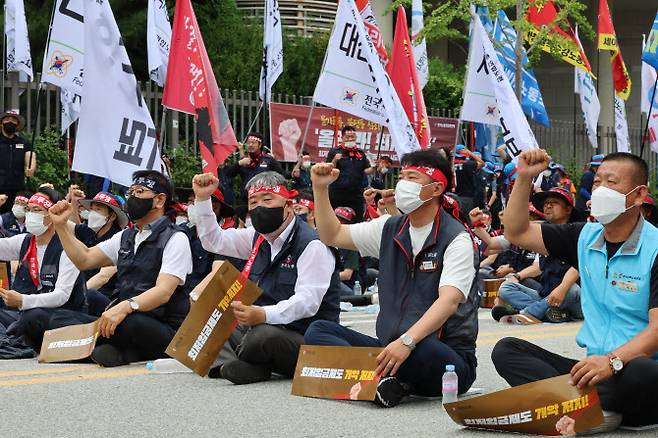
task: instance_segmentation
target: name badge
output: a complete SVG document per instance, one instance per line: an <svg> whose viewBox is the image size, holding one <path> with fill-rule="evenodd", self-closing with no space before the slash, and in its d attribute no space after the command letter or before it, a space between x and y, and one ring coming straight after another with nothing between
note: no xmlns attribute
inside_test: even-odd
<svg viewBox="0 0 658 438"><path fill-rule="evenodd" d="M436 261L426 260L421 263L420 270L422 272L431 272L436 271L438 266Z"/></svg>
<svg viewBox="0 0 658 438"><path fill-rule="evenodd" d="M16 149L24 149L24 144L17 144L15 145Z"/></svg>
<svg viewBox="0 0 658 438"><path fill-rule="evenodd" d="M630 292L638 292L638 287L636 283L623 281L618 281L617 283L617 287L623 290Z"/></svg>
<svg viewBox="0 0 658 438"><path fill-rule="evenodd" d="M266 163L261 163L259 167L263 168L267 168L268 166L268 164Z"/></svg>

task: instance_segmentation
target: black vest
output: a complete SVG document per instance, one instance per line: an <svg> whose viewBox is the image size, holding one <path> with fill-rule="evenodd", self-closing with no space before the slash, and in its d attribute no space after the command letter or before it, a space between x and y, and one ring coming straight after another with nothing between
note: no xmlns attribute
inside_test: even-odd
<svg viewBox="0 0 658 438"><path fill-rule="evenodd" d="M548 256L539 256L539 265L542 272L540 279L541 288L538 292L541 297L546 297L561 283L566 273L571 266L567 263L554 257Z"/></svg>
<svg viewBox="0 0 658 438"><path fill-rule="evenodd" d="M54 235L48 244L45 251L42 263L39 267L39 275L42 288L38 291L30 276L28 264L23 259L28 249L32 235L27 234L21 246L19 258L19 265L12 286L13 289L22 294L39 294L53 292L58 276L60 259L63 252L63 248L58 236ZM83 274L79 274L77 278L68 300L61 308L72 310L84 310L86 305L85 294L86 287Z"/></svg>
<svg viewBox="0 0 658 438"><path fill-rule="evenodd" d="M263 293L254 304L261 306L274 305L289 298L295 294L295 286L298 274L297 269L297 261L310 242L319 239L318 233L306 223L296 218L292 232L275 258L271 262L271 247L267 241L263 240L250 272L249 279L263 289ZM314 316L295 321L285 326L290 329L304 334L308 326L315 320L325 320L339 322L340 304L340 290L339 265L338 260L332 276L330 285L324 296L319 309ZM257 233L254 238L254 244L259 237Z"/></svg>
<svg viewBox="0 0 658 438"><path fill-rule="evenodd" d="M23 138L19 136L9 139L0 133L0 157L3 157L0 161L0 186L2 190L11 191L24 190L25 170L25 154L30 148L29 142Z"/></svg>
<svg viewBox="0 0 658 438"><path fill-rule="evenodd" d="M26 233L25 226L24 224L22 230L16 218L12 212L7 212L2 215L2 226L6 232L6 237L11 237L19 234Z"/></svg>
<svg viewBox="0 0 658 438"><path fill-rule="evenodd" d="M139 245L136 254L134 250L134 242L138 231L136 228L124 230L122 234L117 266L117 286L114 292L114 296L123 301L134 297L155 286L162 263L162 259L165 246L174 233L178 231L176 225L172 223L168 217L163 216L151 225L152 234ZM175 328L181 325L189 310L189 300L182 287L178 286L168 302L147 313Z"/></svg>
<svg viewBox="0 0 658 438"><path fill-rule="evenodd" d="M209 274L212 268L213 259L213 255L204 249L198 236L196 227L191 225L190 223L186 223L177 226L179 230L185 233L189 240L193 264L192 273L187 275L185 284L183 286L184 290L187 295Z"/></svg>
<svg viewBox="0 0 658 438"><path fill-rule="evenodd" d="M394 216L387 220L383 230L380 251L379 277L378 281L380 310L376 325L377 336L384 345L398 338L419 320L438 298L438 290L443 264L445 250L455 237L466 230L464 226L441 208L438 223L435 219L433 229L417 257L413 259L408 215ZM477 288L477 278L474 277L467 300L459 305L457 310L433 336L437 336L447 345L456 350L474 352L478 329L478 317L479 296ZM476 250L472 264L477 268L479 262Z"/></svg>

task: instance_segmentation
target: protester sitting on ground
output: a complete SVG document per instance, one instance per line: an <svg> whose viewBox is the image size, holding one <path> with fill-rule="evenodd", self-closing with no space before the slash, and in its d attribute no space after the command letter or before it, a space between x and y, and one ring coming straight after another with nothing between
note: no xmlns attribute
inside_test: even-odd
<svg viewBox="0 0 658 438"><path fill-rule="evenodd" d="M372 174L375 170L371 165L366 153L357 147L357 138L355 128L346 124L341 130L341 141L338 147L330 150L326 161L331 163L342 172L339 177L330 187L331 205L335 208L342 206L347 206L353 209L356 214L355 223L363 220L365 207L363 198L364 182L366 176Z"/></svg>
<svg viewBox="0 0 658 438"><path fill-rule="evenodd" d="M75 236L87 246L92 247L109 239L127 226L129 221L119 202L114 195L108 192L100 192L91 200L78 200L79 204L89 211L89 216L87 224L75 224ZM87 290L86 294L89 307L89 315L100 316L109 304L116 285L116 267L108 266L101 269L91 269L83 272L87 285Z"/></svg>
<svg viewBox="0 0 658 438"><path fill-rule="evenodd" d="M305 340L308 344L323 345L386 347L378 357L377 373L383 375L377 389L376 403L388 407L396 406L409 392L424 396L441 395L441 378L447 364L454 364L459 378L459 393L467 392L475 378L475 344L478 328L477 312L479 299L474 273L478 262L468 230L442 207L443 196L452 178L450 162L432 149L409 153L402 158L402 168L395 192L397 207L406 214L398 216L383 216L373 221L350 225L341 224L333 213L328 196L328 186L338 178L340 171L330 163L314 165L312 171L317 223L321 238L327 245L359 251L361 255L379 258L380 268L378 281L380 312L377 317L376 338L354 331L335 322L315 321L306 332Z"/></svg>
<svg viewBox="0 0 658 438"><path fill-rule="evenodd" d="M538 255L533 264L520 272L509 275L499 289L499 295L510 307L502 305L495 306L492 310L492 316L497 321L506 316L512 316L520 313L522 319L528 322L539 322L544 320L554 323L566 322L572 319L582 319L582 313L580 303L580 288L577 283L579 275L577 270L571 267L565 262L555 257ZM569 222L575 206L575 202L571 193L559 187L555 187L545 192L540 192L533 195L532 200L534 207L541 210L549 224L565 224ZM534 278L539 277L540 288L536 289L518 283L526 278Z"/></svg>
<svg viewBox="0 0 658 438"><path fill-rule="evenodd" d="M588 165L588 169L581 176L576 204L577 209L584 211L589 210L586 204L591 198L591 196L594 178L598 168L606 155L597 154L592 156Z"/></svg>
<svg viewBox="0 0 658 438"><path fill-rule="evenodd" d="M339 248L338 251L340 258L340 277L342 284L341 289L341 295L354 295L354 289L355 281L359 280L359 253L348 249ZM341 224L352 224L354 220L355 214L354 210L348 207L339 207L333 210Z"/></svg>
<svg viewBox="0 0 658 438"><path fill-rule="evenodd" d="M246 186L249 196L249 209L253 228L222 230L217 224L210 208L209 197L217 189L218 180L211 174L195 175L193 185L196 196L195 205L198 216L198 233L204 248L216 254L248 260L243 274L258 285L264 291L252 306L236 301L232 302L232 308L239 325L221 351L215 366L210 371L209 376L224 378L236 384L253 383L270 379L272 372L290 377L294 374L299 347L303 342L303 335L311 322L318 320L338 322L339 312L340 280L335 255L320 241L316 231L294 214L292 204L293 195L287 190L285 178L276 172L263 172L254 177Z"/></svg>
<svg viewBox="0 0 658 438"><path fill-rule="evenodd" d="M0 228L3 228L6 232L7 237L9 237L27 232L25 224L25 218L28 206L28 202L32 195L32 193L28 191L21 191L16 194L13 205L10 211L0 215ZM5 201L8 199L5 194Z"/></svg>
<svg viewBox="0 0 658 438"><path fill-rule="evenodd" d="M85 270L114 265L118 268L114 304L100 316L98 327L100 337L90 357L98 364L107 367L119 366L133 362L166 357L165 350L189 311L189 301L182 288L188 275L192 270L192 258L188 239L164 213L173 199L173 188L168 178L159 172L151 170L143 170L133 173L133 183L128 190L127 213L135 225L90 248L76 238L67 222L72 207L67 201L59 202L50 209L50 215L67 254L79 269Z"/></svg>
<svg viewBox="0 0 658 438"><path fill-rule="evenodd" d="M390 170L393 165L392 159L388 156L380 156L377 160L376 170L369 177L369 187L374 188L372 189L382 190L386 188L386 176Z"/></svg>
<svg viewBox="0 0 658 438"><path fill-rule="evenodd" d="M28 200L25 222L27 233L0 239L0 260L19 261L19 265L13 282L11 290L0 289L0 296L4 304L0 310L0 323L11 335L22 336L26 344L38 351L41 347L44 331L53 328L50 320L63 310L86 312L84 279L80 272L63 251L62 246L52 224L52 215L48 214L48 210L54 203L63 199L61 193L48 188L42 188Z"/></svg>
<svg viewBox="0 0 658 438"><path fill-rule="evenodd" d="M239 175L241 177L240 196L242 201L246 204L248 196L245 188L248 181L261 172L272 171L285 175L285 172L281 164L265 151L263 137L261 133L253 132L247 136L246 145L246 149L247 155L231 166L224 169L224 175L232 179Z"/></svg>
<svg viewBox="0 0 658 438"><path fill-rule="evenodd" d="M605 417L605 429L610 430L617 425L640 426L656 423L658 412L655 396L658 390L658 230L641 217L640 208L647 193L648 166L640 157L627 153L613 153L605 157L596 174L593 187L591 213L599 223L533 224L528 221L526 205L530 192L532 179L546 168L549 158L545 151L538 149L522 152L518 158L519 176L504 217L506 236L513 243L540 253L558 258L581 271L581 291L584 322L576 338L578 345L587 349L586 358L579 360L563 357L520 339L506 338L498 342L492 353L493 362L499 374L513 386L570 373L572 382L580 388L597 388Z"/></svg>
<svg viewBox="0 0 658 438"><path fill-rule="evenodd" d="M308 223L311 228L315 229L315 224L314 205L312 192L308 190L303 191L298 193L298 194L293 201L293 210L296 216L300 219Z"/></svg>

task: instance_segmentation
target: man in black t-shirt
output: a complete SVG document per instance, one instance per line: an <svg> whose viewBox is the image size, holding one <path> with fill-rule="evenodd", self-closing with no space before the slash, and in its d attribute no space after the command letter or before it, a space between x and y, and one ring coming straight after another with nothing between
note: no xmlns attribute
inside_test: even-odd
<svg viewBox="0 0 658 438"><path fill-rule="evenodd" d="M25 120L19 115L17 111L9 111L0 115L0 157L3 157L0 161L0 193L7 195L8 198L4 205L0 207L0 212L5 212L10 210L13 204L16 193L25 189L25 176L32 177L36 170L36 153L33 151L31 143L19 135L20 131L25 127Z"/></svg>
<svg viewBox="0 0 658 438"><path fill-rule="evenodd" d="M456 146L454 156L454 168L456 180L456 187L455 192L459 197L462 211L468 212L472 210L478 203L476 199L478 190L476 178L478 170L484 166L484 162L472 152L468 150L465 146L460 144Z"/></svg>
<svg viewBox="0 0 658 438"><path fill-rule="evenodd" d="M648 168L643 159L628 153L612 153L604 159L594 179L591 213L600 223L577 223L558 225L529 223L527 204L534 178L545 170L550 160L545 151L536 149L523 152L518 158L518 177L504 216L505 235L514 244L563 260L581 272L581 292L584 321L576 339L579 345L587 349L587 358L579 360L559 356L521 339L505 338L494 347L492 359L500 375L513 386L570 373L572 382L580 388L596 387L605 413L604 430L612 430L620 423L629 426L645 426L658 421L658 406L655 402L658 383L658 230L640 216L640 207L647 193Z"/></svg>

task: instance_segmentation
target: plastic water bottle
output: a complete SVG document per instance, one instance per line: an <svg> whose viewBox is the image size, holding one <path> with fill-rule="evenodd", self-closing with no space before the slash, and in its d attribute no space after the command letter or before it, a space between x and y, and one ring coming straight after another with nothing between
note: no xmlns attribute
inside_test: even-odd
<svg viewBox="0 0 658 438"><path fill-rule="evenodd" d="M353 289L354 295L362 295L362 289L359 281L355 281Z"/></svg>
<svg viewBox="0 0 658 438"><path fill-rule="evenodd" d="M458 397L458 377L455 371L455 366L450 364L445 366L446 371L442 378L442 404L451 403L457 401Z"/></svg>
<svg viewBox="0 0 658 438"><path fill-rule="evenodd" d="M352 310L353 308L353 304L349 302L340 302L340 310L344 312L347 312Z"/></svg>
<svg viewBox="0 0 658 438"><path fill-rule="evenodd" d="M146 369L152 372L160 374L188 373L193 371L175 359L171 358L163 358L151 362L147 362Z"/></svg>

